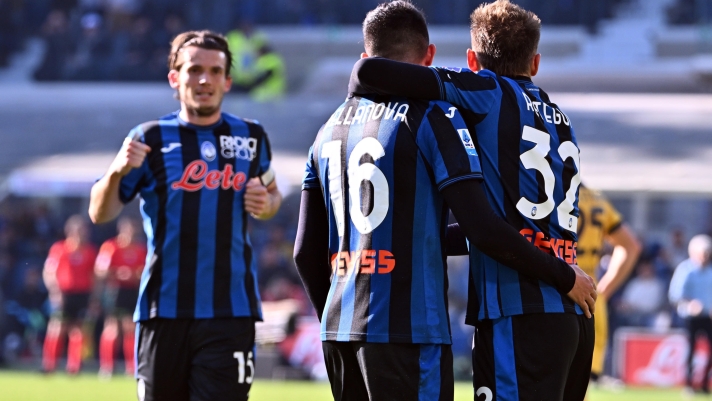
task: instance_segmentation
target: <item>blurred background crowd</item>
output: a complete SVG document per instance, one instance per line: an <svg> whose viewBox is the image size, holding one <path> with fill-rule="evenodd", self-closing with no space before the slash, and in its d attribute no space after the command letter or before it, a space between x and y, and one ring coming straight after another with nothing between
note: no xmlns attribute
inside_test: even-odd
<svg viewBox="0 0 712 401"><path fill-rule="evenodd" d="M247 0L231 7L231 0L186 0L178 3L168 0L0 0L3 12L0 16L0 67L7 65L10 56L23 48L23 39L30 37L42 37L46 50L43 60L33 77L40 81L70 80L79 81L98 81L102 80L125 81L160 80L165 79L167 44L176 34L186 29L207 28L226 33L239 30L248 36L253 32L255 24L265 25L294 24L305 26L337 24L359 24L368 10L374 7L377 1L319 0ZM536 13L549 25L581 25L594 34L600 20L612 17L614 8L630 0L561 0L549 1L523 0L517 2ZM470 0L425 0L418 3L428 15L430 23L446 25L466 24L468 12L479 2ZM707 0L674 0L667 9L667 19L671 24L686 25L711 22L712 18L712 4Z"/></svg>

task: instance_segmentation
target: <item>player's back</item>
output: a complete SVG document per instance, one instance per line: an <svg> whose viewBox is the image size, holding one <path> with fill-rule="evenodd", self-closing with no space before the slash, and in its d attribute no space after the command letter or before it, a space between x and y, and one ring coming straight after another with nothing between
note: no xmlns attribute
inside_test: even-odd
<svg viewBox="0 0 712 401"><path fill-rule="evenodd" d="M333 273L331 286L322 320L322 340L447 344L451 342L446 300L447 282L443 235L447 224L447 210L439 190L456 181L480 176L477 155L462 118L449 103L409 101L403 98L353 97L340 106L320 131L310 151L304 188L321 188L329 216L329 248Z"/></svg>
<svg viewBox="0 0 712 401"><path fill-rule="evenodd" d="M547 94L526 77L508 78L484 69L475 74L467 70L434 69L441 83L441 90L445 99L467 110L463 115L476 140L481 159L486 191L493 209L537 247L570 263L576 263L577 194L580 181L579 172L579 151L570 120L549 98ZM469 321L528 313L563 312L582 313L572 301L548 284L531 279L495 261L473 248L471 252L471 264L473 277L472 296L478 302L470 302Z"/></svg>
<svg viewBox="0 0 712 401"><path fill-rule="evenodd" d="M601 259L605 236L616 230L623 222L622 216L617 211L600 192L593 190L582 185L579 191L579 200L578 241L577 258L579 267L592 277L596 278L596 270Z"/></svg>

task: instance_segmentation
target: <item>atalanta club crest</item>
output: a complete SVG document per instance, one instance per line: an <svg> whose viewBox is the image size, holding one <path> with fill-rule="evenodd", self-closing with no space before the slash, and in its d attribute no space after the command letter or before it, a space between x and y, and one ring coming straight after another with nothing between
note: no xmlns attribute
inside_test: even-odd
<svg viewBox="0 0 712 401"><path fill-rule="evenodd" d="M217 152L216 153L216 148L210 141L206 141L202 143L201 148L201 153L204 159L208 161L211 161L215 159Z"/></svg>

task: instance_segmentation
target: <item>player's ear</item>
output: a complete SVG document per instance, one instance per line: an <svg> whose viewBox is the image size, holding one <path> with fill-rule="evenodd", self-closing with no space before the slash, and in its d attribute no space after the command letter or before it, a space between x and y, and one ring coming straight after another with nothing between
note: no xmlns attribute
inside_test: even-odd
<svg viewBox="0 0 712 401"><path fill-rule="evenodd" d="M174 89L178 89L179 87L179 73L177 70L173 69L169 71L168 75L167 75L170 86Z"/></svg>
<svg viewBox="0 0 712 401"><path fill-rule="evenodd" d="M363 52L362 51L361 56L362 60L363 58L367 58L370 56L367 53Z"/></svg>
<svg viewBox="0 0 712 401"><path fill-rule="evenodd" d="M429 44L427 50L425 58L423 62L423 65L427 66L431 66L436 53L436 46L433 44Z"/></svg>
<svg viewBox="0 0 712 401"><path fill-rule="evenodd" d="M468 48L467 51L467 63L468 67L471 71L476 72L480 70L481 68L476 54L472 49Z"/></svg>
<svg viewBox="0 0 712 401"><path fill-rule="evenodd" d="M539 67L541 58L541 56L538 52L533 58L531 63L530 70L530 76L535 76L538 72Z"/></svg>
<svg viewBox="0 0 712 401"><path fill-rule="evenodd" d="M229 75L226 77L224 89L225 92L229 92L232 84L232 77Z"/></svg>

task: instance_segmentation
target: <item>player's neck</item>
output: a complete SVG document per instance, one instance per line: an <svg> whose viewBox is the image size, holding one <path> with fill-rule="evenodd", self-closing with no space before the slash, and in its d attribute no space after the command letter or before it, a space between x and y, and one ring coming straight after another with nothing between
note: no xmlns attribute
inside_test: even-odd
<svg viewBox="0 0 712 401"><path fill-rule="evenodd" d="M201 126L209 126L215 124L220 120L221 116L221 109L219 109L213 114L209 116L201 116L196 113L189 111L186 107L182 107L179 113L179 117L184 121L190 124Z"/></svg>

